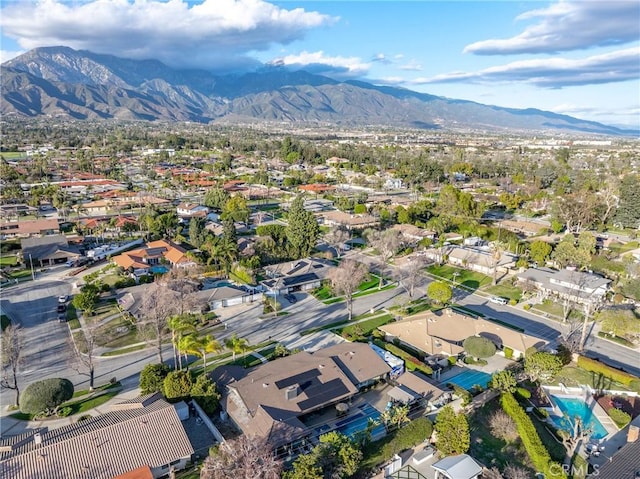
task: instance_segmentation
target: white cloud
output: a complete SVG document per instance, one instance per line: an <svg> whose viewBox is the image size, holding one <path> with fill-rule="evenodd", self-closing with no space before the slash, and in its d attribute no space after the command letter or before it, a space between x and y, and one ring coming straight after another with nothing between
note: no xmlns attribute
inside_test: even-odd
<svg viewBox="0 0 640 479"><path fill-rule="evenodd" d="M303 69L312 73L322 74L337 77L357 77L363 75L370 69L371 65L362 61L359 57L326 56L323 51L311 52L304 51L300 53L277 58L271 61L270 64L274 65L292 67Z"/></svg>
<svg viewBox="0 0 640 479"><path fill-rule="evenodd" d="M483 55L534 53L553 53L599 46L616 45L637 41L640 37L640 2L633 0L616 1L612 0L597 1L573 0L561 1L545 8L529 11L519 16L516 20L526 20L535 19L539 22L525 28L520 34L508 39L492 39L476 42L464 48L463 52Z"/></svg>
<svg viewBox="0 0 640 479"><path fill-rule="evenodd" d="M384 64L388 64L392 62L391 61L384 53L379 53L375 55L374 55L372 59L370 60L373 62L379 62Z"/></svg>
<svg viewBox="0 0 640 479"><path fill-rule="evenodd" d="M24 53L24 51L16 51L0 50L0 63L3 63L16 57Z"/></svg>
<svg viewBox="0 0 640 479"><path fill-rule="evenodd" d="M409 71L421 71L423 68L421 64L419 64L416 60L412 60L407 63L398 67L402 70Z"/></svg>
<svg viewBox="0 0 640 479"><path fill-rule="evenodd" d="M507 82L523 82L546 88L561 88L566 86L611 83L640 79L640 46L626 49L580 59L553 58L525 60L488 68L477 72L451 72L427 78L416 78L407 83L412 84L443 83L454 83L458 82L479 83L502 81Z"/></svg>
<svg viewBox="0 0 640 479"><path fill-rule="evenodd" d="M3 7L0 23L4 35L17 41L21 48L29 49L41 46L61 45L136 59L156 58L172 66L189 66L212 67L218 62L245 55L250 52L266 50L275 44L286 44L303 37L308 30L335 22L338 18L298 8L288 10L262 0L204 0L196 4L187 0L135 0L131 3L126 0L95 0L87 2L66 3L61 0L42 0L36 3L23 2Z"/></svg>

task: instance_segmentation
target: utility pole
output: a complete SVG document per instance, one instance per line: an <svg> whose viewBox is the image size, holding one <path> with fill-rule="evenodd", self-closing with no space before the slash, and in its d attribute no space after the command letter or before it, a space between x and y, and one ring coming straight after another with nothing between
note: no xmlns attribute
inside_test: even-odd
<svg viewBox="0 0 640 479"><path fill-rule="evenodd" d="M29 253L30 265L31 268L32 280L36 281L35 280L35 274L33 264L32 255L33 254Z"/></svg>

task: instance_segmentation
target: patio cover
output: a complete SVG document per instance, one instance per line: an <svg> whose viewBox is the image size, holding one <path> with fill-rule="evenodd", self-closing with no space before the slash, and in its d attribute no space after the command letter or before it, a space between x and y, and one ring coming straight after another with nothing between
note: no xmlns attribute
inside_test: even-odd
<svg viewBox="0 0 640 479"><path fill-rule="evenodd" d="M401 385L393 388L386 394L392 399L401 403L406 404L410 403L420 398L420 396L407 387Z"/></svg>

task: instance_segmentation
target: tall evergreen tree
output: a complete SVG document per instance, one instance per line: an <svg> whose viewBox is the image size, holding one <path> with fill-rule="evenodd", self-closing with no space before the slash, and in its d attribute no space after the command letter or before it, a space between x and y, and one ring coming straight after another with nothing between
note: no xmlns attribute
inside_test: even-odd
<svg viewBox="0 0 640 479"><path fill-rule="evenodd" d="M304 209L304 200L301 194L292 201L289 211L288 218L288 225L286 229L286 234L290 249L293 257L298 258L308 257L316 244L320 232L318 224L313 214Z"/></svg>
<svg viewBox="0 0 640 479"><path fill-rule="evenodd" d="M640 225L640 188L637 187L640 180L639 175L626 175L623 179L620 185L620 189L619 202L615 217L615 222L620 224L625 227L638 228Z"/></svg>

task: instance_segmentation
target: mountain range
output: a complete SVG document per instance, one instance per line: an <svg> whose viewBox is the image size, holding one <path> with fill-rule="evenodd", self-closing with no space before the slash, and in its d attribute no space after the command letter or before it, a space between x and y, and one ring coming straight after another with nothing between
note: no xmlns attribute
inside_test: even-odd
<svg viewBox="0 0 640 479"><path fill-rule="evenodd" d="M5 118L15 115L26 117L46 116L80 119L104 119L190 121L207 123L214 121L237 122L262 121L334 124L346 126L367 125L381 125L427 129L540 132L574 132L609 135L637 135L637 132L536 109L512 109L430 95L401 88L375 85L360 81L340 81L302 71L291 71L281 67L266 67L256 72L231 75L216 75L203 69L180 70L172 68L156 60L134 60L62 47L44 47L34 49L2 64L0 68L2 97L0 113Z"/></svg>

